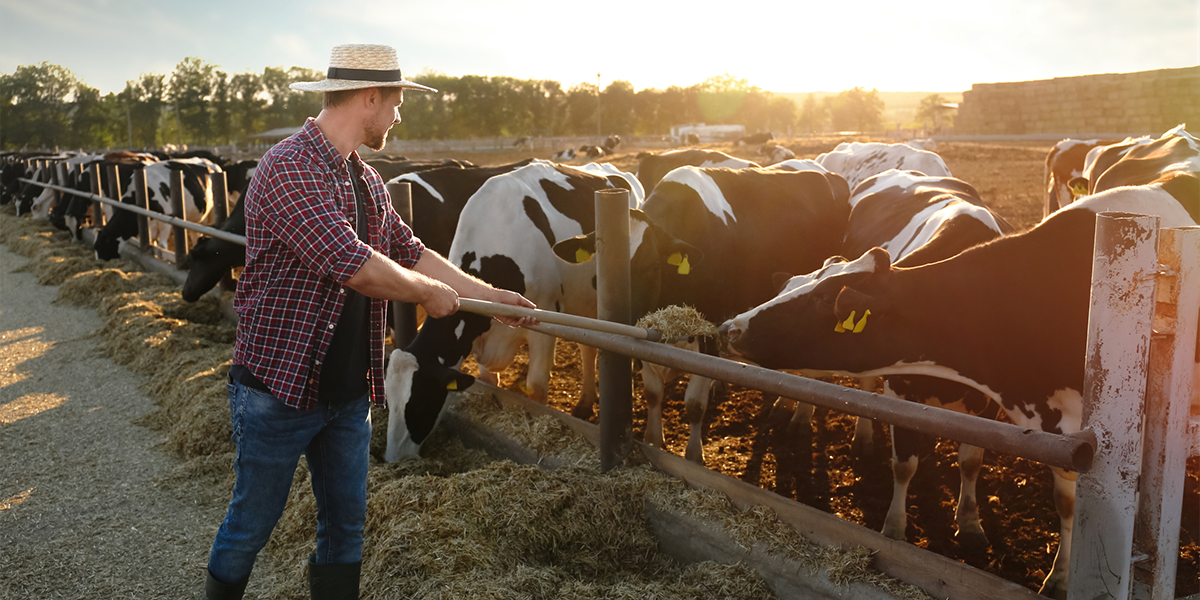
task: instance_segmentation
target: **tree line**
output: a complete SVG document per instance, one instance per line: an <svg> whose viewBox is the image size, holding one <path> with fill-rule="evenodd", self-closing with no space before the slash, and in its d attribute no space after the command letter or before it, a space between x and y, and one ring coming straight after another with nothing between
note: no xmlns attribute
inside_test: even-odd
<svg viewBox="0 0 1200 600"><path fill-rule="evenodd" d="M453 76L427 71L412 79L439 90L439 94L406 93L401 123L392 129L392 136L401 139L455 139L499 136L666 135L674 124L743 124L748 132L763 131L807 133L844 130L873 131L881 128L884 105L876 91L856 88L817 100L811 94L801 105L727 74L694 85L636 91L629 81L616 80L601 89L585 82L566 89L558 82L497 76ZM230 74L199 58L187 57L168 75L149 73L128 81L122 92L103 95L62 66L45 62L17 67L13 73L0 73L0 148L149 148L172 144L201 145L246 145L256 141L252 136L275 128L296 127L321 110L321 95L288 89L291 82L321 80L323 72L299 67L267 67L260 73L245 72Z"/></svg>

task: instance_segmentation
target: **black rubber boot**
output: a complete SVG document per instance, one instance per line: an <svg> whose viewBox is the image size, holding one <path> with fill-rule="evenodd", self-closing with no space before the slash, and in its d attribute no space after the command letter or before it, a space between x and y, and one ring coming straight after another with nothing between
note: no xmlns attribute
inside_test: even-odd
<svg viewBox="0 0 1200 600"><path fill-rule="evenodd" d="M205 600L241 600L248 582L249 576L237 582L230 584L223 583L212 576L211 572L206 569L207 575L205 586Z"/></svg>
<svg viewBox="0 0 1200 600"><path fill-rule="evenodd" d="M314 555L310 555L308 562L308 572L311 596L312 600L358 600L360 584L361 562L338 564L316 564Z"/></svg>

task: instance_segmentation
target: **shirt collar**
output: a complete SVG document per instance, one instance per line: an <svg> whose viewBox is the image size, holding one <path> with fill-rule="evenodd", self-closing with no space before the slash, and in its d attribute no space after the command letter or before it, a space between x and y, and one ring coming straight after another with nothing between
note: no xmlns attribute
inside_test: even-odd
<svg viewBox="0 0 1200 600"><path fill-rule="evenodd" d="M318 157L329 165L332 169L337 170L348 165L334 145L330 142L316 125L314 117L308 117L305 124L299 132L298 137L301 141L311 146ZM359 167L362 167L361 159L355 150L350 155L349 159L359 163Z"/></svg>

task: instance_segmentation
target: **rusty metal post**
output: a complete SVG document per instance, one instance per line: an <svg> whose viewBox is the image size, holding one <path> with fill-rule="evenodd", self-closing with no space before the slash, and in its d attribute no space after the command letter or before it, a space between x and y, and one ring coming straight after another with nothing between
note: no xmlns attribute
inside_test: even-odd
<svg viewBox="0 0 1200 600"><path fill-rule="evenodd" d="M109 191L112 198L119 201L123 197L124 191L121 187L121 183L119 177L118 165L112 164L114 165L108 165L109 183Z"/></svg>
<svg viewBox="0 0 1200 600"><path fill-rule="evenodd" d="M597 295L598 319L629 325L631 318L630 243L629 220L629 191L621 189L595 191ZM632 360L622 354L601 350L598 360L600 451L601 471L606 472L618 466L624 461L632 447Z"/></svg>
<svg viewBox="0 0 1200 600"><path fill-rule="evenodd" d="M148 209L148 188L145 176L144 168L137 168L134 172L133 182L135 195L135 203L139 208ZM140 214L137 216L139 243L140 250L144 252L149 251L151 246L149 227L149 219L145 216Z"/></svg>
<svg viewBox="0 0 1200 600"><path fill-rule="evenodd" d="M66 187L68 183L68 179L69 169L65 160L56 164L54 175L54 179L60 187ZM64 214L65 207L57 206L67 200L65 193L56 190L54 208L58 208L60 213Z"/></svg>
<svg viewBox="0 0 1200 600"><path fill-rule="evenodd" d="M1147 558L1134 564L1134 596L1151 600L1174 600L1174 595L1187 458L1191 452L1188 436L1190 397L1200 316L1200 227L1160 230L1158 260L1164 270L1159 275L1153 338L1150 351L1149 381L1147 387L1144 447L1140 481L1140 501L1134 540L1134 554Z"/></svg>
<svg viewBox="0 0 1200 600"><path fill-rule="evenodd" d="M393 344L395 348L402 349L408 346L415 338L417 334L417 318L416 307L415 303L391 301L390 306L393 322ZM411 186L410 182L388 182L386 186L392 205L402 220L411 227L413 217L412 213Z"/></svg>
<svg viewBox="0 0 1200 600"><path fill-rule="evenodd" d="M101 184L101 169L99 163L92 165L90 170L91 178L90 186L93 194L104 197L106 197ZM102 210L102 203L97 201L92 201L92 219L93 227L97 232L104 227L105 223L104 214Z"/></svg>
<svg viewBox="0 0 1200 600"><path fill-rule="evenodd" d="M183 196L183 172L178 170L172 170L170 177L170 200L175 216L181 219L185 219ZM173 224L172 229L174 261L177 268L182 268L188 250L187 233L185 229Z"/></svg>
<svg viewBox="0 0 1200 600"><path fill-rule="evenodd" d="M212 191L214 218L214 227L220 227L228 217L229 209L227 202L228 191L227 188L227 178L225 172L209 173L209 186Z"/></svg>
<svg viewBox="0 0 1200 600"><path fill-rule="evenodd" d="M1099 448L1091 470L1078 476L1071 548L1068 600L1127 599L1130 591L1134 523L1137 510L1138 475L1142 462L1144 400L1155 298L1157 263L1158 217L1120 213L1102 213L1097 215L1083 393L1082 428L1094 432Z"/></svg>

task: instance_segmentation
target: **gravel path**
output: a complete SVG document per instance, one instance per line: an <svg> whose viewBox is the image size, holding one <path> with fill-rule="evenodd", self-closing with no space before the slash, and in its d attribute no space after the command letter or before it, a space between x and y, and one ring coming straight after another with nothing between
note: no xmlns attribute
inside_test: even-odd
<svg viewBox="0 0 1200 600"><path fill-rule="evenodd" d="M100 356L93 333L102 325L95 311L54 302L58 287L38 285L32 274L12 272L28 260L0 245L0 599L13 600L31 598L200 598L209 544L224 512L224 503L196 496L169 482L181 463L156 448L163 435L133 423L153 409L152 400L138 390L142 378Z"/></svg>

